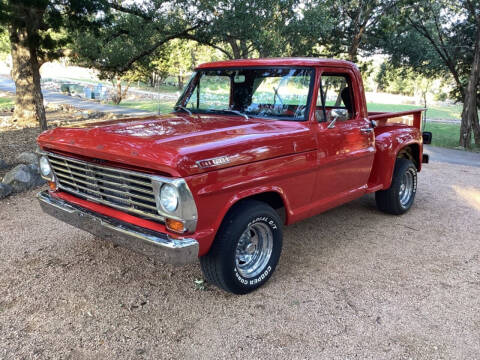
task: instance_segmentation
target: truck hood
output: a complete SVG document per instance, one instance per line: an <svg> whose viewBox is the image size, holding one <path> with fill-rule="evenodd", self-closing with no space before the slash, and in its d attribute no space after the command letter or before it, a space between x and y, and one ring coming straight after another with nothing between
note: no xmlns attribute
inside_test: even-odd
<svg viewBox="0 0 480 360"><path fill-rule="evenodd" d="M315 139L312 135L307 122L281 121L253 118L248 119L238 116L212 115L188 115L176 113L145 118L132 118L86 124L69 127L61 127L46 131L39 136L38 142L43 149L73 154L83 157L100 159L124 165L183 177L207 171L313 150L315 146Z"/></svg>

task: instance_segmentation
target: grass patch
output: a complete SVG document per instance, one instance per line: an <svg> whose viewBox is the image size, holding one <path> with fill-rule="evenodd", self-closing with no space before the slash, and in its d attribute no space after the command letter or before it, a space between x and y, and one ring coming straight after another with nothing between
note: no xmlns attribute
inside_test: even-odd
<svg viewBox="0 0 480 360"><path fill-rule="evenodd" d="M129 108L149 111L158 113L159 112L162 114L166 113L170 113L173 109L175 102L167 102L161 101L163 102L153 101L124 101L119 104L119 106ZM109 102L110 105L116 105L112 103L114 102Z"/></svg>
<svg viewBox="0 0 480 360"><path fill-rule="evenodd" d="M456 148L459 146L460 128L460 124L436 123L431 123L427 122L423 130L432 132L432 145L435 146L450 148ZM477 152L480 148L475 146L473 137L472 133L472 149Z"/></svg>
<svg viewBox="0 0 480 360"><path fill-rule="evenodd" d="M15 102L15 98L12 96L7 95L5 96L0 96L0 110L4 111L8 111L13 107L14 107Z"/></svg>
<svg viewBox="0 0 480 360"><path fill-rule="evenodd" d="M119 106L156 112L160 109L161 113L170 113L175 103L176 102L171 102L148 100L150 101L124 101L119 104ZM430 106L427 113L427 118L434 119L461 119L461 113L462 109L461 105L454 105L450 106ZM368 103L367 107L369 111L390 112L404 111L421 108L422 107L402 104L384 104ZM109 105L114 105L111 101Z"/></svg>
<svg viewBox="0 0 480 360"><path fill-rule="evenodd" d="M427 122L423 130L433 132L432 145L435 146L450 148L456 148L459 146L460 124ZM171 112L175 103L171 102L143 101L124 101L119 106L156 112L160 109L160 113L164 114ZM428 113L428 118L445 119L460 119L461 110L461 106L442 106L444 107L431 108ZM399 104L395 105L381 104L374 104L370 103L368 106L369 111L403 111L418 108L414 106ZM474 146L472 134L472 148Z"/></svg>
<svg viewBox="0 0 480 360"><path fill-rule="evenodd" d="M432 119L454 119L459 120L461 119L462 105L434 105L428 106L427 114L427 118ZM386 104L368 103L367 106L368 111L388 112L405 111L409 110L423 108L420 106L409 105L403 104Z"/></svg>

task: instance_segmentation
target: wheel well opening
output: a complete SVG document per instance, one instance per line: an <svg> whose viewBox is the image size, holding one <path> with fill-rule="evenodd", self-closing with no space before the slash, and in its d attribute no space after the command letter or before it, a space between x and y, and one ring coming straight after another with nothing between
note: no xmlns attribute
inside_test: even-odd
<svg viewBox="0 0 480 360"><path fill-rule="evenodd" d="M418 171L419 167L419 148L418 144L412 144L410 145L405 147L401 149L397 155L397 158L404 158L412 161L417 169Z"/></svg>
<svg viewBox="0 0 480 360"><path fill-rule="evenodd" d="M284 202L280 194L274 191L270 191L272 192L267 192L261 193L245 198L241 200L251 199L263 202L267 204L273 208L279 215L283 223L286 223L286 211Z"/></svg>
<svg viewBox="0 0 480 360"><path fill-rule="evenodd" d="M264 202L268 204L273 208L277 210L278 209L279 209L285 206L284 205L282 197L276 192L264 192L266 193L262 193L251 196L249 199L253 199Z"/></svg>

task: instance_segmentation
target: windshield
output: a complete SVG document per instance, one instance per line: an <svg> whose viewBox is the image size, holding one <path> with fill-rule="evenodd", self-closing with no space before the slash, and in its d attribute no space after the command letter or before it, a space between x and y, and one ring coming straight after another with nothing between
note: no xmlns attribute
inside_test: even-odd
<svg viewBox="0 0 480 360"><path fill-rule="evenodd" d="M247 68L237 69L231 68L198 70L193 76L185 91L177 103L177 111L188 111L194 113L234 113L238 115L301 121L306 120L313 78L313 69L307 68L282 68Z"/></svg>

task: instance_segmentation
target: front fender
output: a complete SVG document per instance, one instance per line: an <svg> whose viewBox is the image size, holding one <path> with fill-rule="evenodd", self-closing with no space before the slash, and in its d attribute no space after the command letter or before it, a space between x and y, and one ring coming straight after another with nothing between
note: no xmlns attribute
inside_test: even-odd
<svg viewBox="0 0 480 360"><path fill-rule="evenodd" d="M198 219L197 232L193 238L201 237L199 255L201 256L207 253L226 214L234 204L243 199L267 192L273 192L280 195L285 209L288 224L303 216L311 201L316 177L315 169L316 159L316 153L312 151L247 164L203 173L186 178L188 185L195 199L198 211Z"/></svg>

